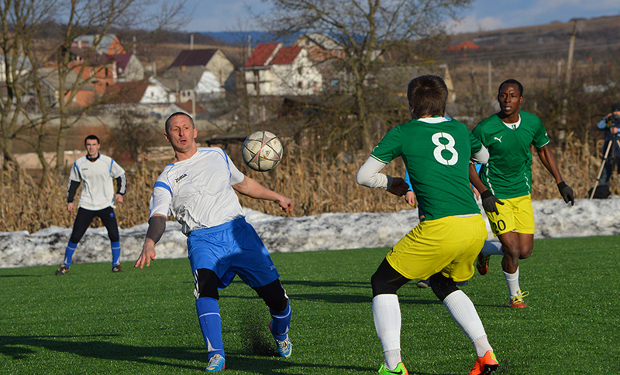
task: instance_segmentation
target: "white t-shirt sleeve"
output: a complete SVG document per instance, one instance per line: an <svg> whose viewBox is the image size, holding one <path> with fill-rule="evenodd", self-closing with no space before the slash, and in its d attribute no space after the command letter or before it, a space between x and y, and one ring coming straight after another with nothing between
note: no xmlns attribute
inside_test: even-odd
<svg viewBox="0 0 620 375"><path fill-rule="evenodd" d="M150 213L149 218L156 214L167 216L171 215L170 207L172 199L172 193L169 186L162 182L158 180L155 185L153 191L150 201L149 205Z"/></svg>
<svg viewBox="0 0 620 375"><path fill-rule="evenodd" d="M71 180L74 181L81 182L81 178L78 167L76 162L74 162L70 172L69 178L70 182Z"/></svg>
<svg viewBox="0 0 620 375"><path fill-rule="evenodd" d="M117 178L124 174L125 174L125 172L123 168L117 163L115 161L111 160L111 175L113 178Z"/></svg>
<svg viewBox="0 0 620 375"><path fill-rule="evenodd" d="M230 172L230 183L231 185L235 185L242 182L243 181L245 177L243 173L239 171L230 158L226 154L226 158Z"/></svg>

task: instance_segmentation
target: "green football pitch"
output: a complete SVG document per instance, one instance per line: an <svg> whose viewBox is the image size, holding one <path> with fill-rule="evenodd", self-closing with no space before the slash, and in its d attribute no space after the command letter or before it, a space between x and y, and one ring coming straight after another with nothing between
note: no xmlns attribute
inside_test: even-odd
<svg viewBox="0 0 620 375"><path fill-rule="evenodd" d="M192 277L187 259L154 260L149 269L134 269L130 261L123 264L125 273L111 273L109 264L74 264L68 274L58 278L52 266L0 269L0 374L157 374L202 373L207 364L205 347L195 313ZM508 309L507 289L498 256L492 257L489 272L486 276L475 275L463 289L475 304L500 364L499 374L620 374L620 236L536 240L532 257L520 263L521 289L529 291L526 309ZM382 352L372 319L370 278L389 249L384 248L278 254L272 254L290 299L293 315L290 335L293 345L293 356L289 359L278 358L267 327L270 317L266 307L253 291L237 279L219 295L226 356L226 374L374 374L382 362ZM472 345L430 289L418 289L413 282L399 290L402 318L402 358L410 374L467 374L475 361Z"/></svg>

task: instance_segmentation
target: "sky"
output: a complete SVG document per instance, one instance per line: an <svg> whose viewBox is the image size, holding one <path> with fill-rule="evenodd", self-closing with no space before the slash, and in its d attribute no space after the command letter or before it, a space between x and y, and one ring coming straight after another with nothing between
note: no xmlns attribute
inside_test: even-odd
<svg viewBox="0 0 620 375"><path fill-rule="evenodd" d="M620 15L620 1L616 0L522 0L518 1L498 0L474 0L471 6L460 14L461 22L452 26L453 33L485 31L551 23L555 21L566 22L574 18L592 18L602 16ZM192 32L245 31L255 30L251 24L248 8L252 9L254 14L269 10L271 3L258 0L187 0L186 11L191 14L191 21L182 29Z"/></svg>
<svg viewBox="0 0 620 375"><path fill-rule="evenodd" d="M255 228L270 252L288 252L366 248L391 247L419 222L417 208L394 213L330 213L300 217L271 216L246 208L246 219ZM598 235L620 235L620 196L604 200L578 199L571 208L561 198L533 202L534 213L536 225L535 238L584 237ZM65 248L71 232L71 228L50 227L31 234L25 231L0 233L0 268L45 265L60 265L64 256ZM111 261L110 243L104 227L94 229L90 227L80 242L73 258L73 264ZM156 246L157 259L187 257L186 237L182 234L180 224L168 221L166 231ZM139 256L146 233L148 223L133 227L120 229L120 240L122 249L121 262L134 262ZM497 240L492 234L487 221L487 230L490 240Z"/></svg>

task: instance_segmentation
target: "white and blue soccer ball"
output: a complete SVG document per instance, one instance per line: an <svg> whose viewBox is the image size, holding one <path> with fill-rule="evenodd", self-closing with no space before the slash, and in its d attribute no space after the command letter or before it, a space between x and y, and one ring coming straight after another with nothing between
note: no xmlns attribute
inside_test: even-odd
<svg viewBox="0 0 620 375"><path fill-rule="evenodd" d="M244 161L251 169L262 172L268 171L276 167L282 159L283 153L283 147L281 141L272 133L268 131L257 131L246 138L243 144L242 151L242 156Z"/></svg>

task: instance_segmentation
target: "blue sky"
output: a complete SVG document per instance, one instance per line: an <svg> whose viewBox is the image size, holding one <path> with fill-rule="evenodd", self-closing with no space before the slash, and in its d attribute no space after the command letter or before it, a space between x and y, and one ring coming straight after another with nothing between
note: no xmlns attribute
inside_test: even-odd
<svg viewBox="0 0 620 375"><path fill-rule="evenodd" d="M461 13L462 22L452 26L455 32L483 31L541 24L545 24L555 21L566 22L575 17L591 18L608 15L620 15L620 0L614 0L475 0L470 8ZM252 26L247 8L249 7L256 13L269 9L269 4L259 0L187 0L187 12L191 14L191 20L183 29L187 31L247 31L257 29Z"/></svg>

